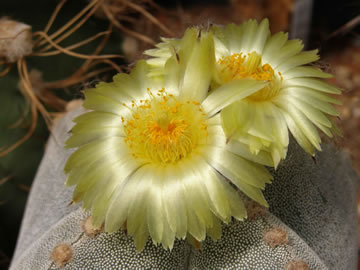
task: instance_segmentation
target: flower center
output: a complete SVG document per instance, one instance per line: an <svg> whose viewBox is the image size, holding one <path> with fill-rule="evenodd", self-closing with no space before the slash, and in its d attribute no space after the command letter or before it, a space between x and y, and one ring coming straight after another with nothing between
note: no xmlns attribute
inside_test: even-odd
<svg viewBox="0 0 360 270"><path fill-rule="evenodd" d="M276 75L272 67L268 64L261 65L261 56L255 52L251 52L246 55L241 52L224 57L221 57L217 62L218 69L222 83L227 83L234 80L238 80L246 78L251 78L255 80L263 81L267 81L270 83L268 85L255 93L246 98L249 100L252 101L266 101L270 99L275 96L278 92L280 88L280 82L283 78L280 72Z"/></svg>
<svg viewBox="0 0 360 270"><path fill-rule="evenodd" d="M130 106L123 104L131 110L132 116L128 119L122 118L123 123L126 136L125 141L131 150L134 158L139 158L144 159L150 162L167 163L174 163L190 155L196 148L207 136L206 114L201 110L200 103L193 101L180 102L175 96L165 93L165 89L158 90L155 96L148 88L149 99L144 100L140 100L139 104L133 101L130 108Z"/></svg>

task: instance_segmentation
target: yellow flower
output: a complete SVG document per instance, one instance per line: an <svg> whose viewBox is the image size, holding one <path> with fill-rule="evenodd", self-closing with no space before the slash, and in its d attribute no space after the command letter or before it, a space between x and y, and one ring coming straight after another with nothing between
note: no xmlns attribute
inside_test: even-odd
<svg viewBox="0 0 360 270"><path fill-rule="evenodd" d="M177 53L172 55L165 63L165 71L163 76L149 76L150 66L144 61L139 61L131 74L118 74L112 83L99 83L95 89L86 90L84 107L92 111L84 114L75 119L76 124L72 130L72 135L67 142L67 147L78 147L66 164L65 171L68 175L67 185L76 185L73 197L74 201L83 201L83 208L91 209L95 227L105 223L105 231L112 232L122 227L126 227L129 234L133 236L138 250L142 250L150 234L154 243L161 243L164 248L173 248L174 238L183 239L189 234L198 241L204 240L207 234L216 239L220 237L221 231L220 221L229 222L232 217L241 220L246 217L246 210L235 186L251 198L263 205L267 205L261 191L272 178L262 164L271 164L271 158L267 153L261 152L256 156L252 156L244 145L238 142L227 145L219 114L209 114L204 111L202 103L207 99L214 57L212 33L201 34L195 29L190 29L185 34Z"/></svg>
<svg viewBox="0 0 360 270"><path fill-rule="evenodd" d="M332 133L340 134L330 117L339 115L332 104L341 104L331 94L340 94L340 89L322 80L332 76L309 64L319 59L317 50L309 51L302 51L303 45L300 40L288 40L287 33L279 32L271 37L267 18L259 24L254 20L250 20L238 26L231 24L224 26L213 26L209 31L214 34L215 60L214 67L212 71L211 94L203 104L204 110L211 115L220 111L225 132L230 143L235 140L248 146L250 151L256 156L260 151L271 153L274 168L286 156L289 140L288 129L305 151L314 156L316 150L321 150L320 145L321 141L317 128L324 132L327 136L332 137ZM181 41L174 39L163 39L163 42L158 44L156 49L149 50L144 53L153 57L148 60L154 71L154 75L159 74L164 70L164 63L170 56L172 51L177 51Z"/></svg>
<svg viewBox="0 0 360 270"><path fill-rule="evenodd" d="M341 103L329 94L340 94L340 89L320 79L332 77L331 75L323 72L319 69L308 64L319 59L317 50L309 51L302 51L303 45L300 40L288 40L288 34L281 32L270 37L268 20L264 19L259 25L255 20L250 20L239 26L232 24L223 27L215 26L210 30L214 33L215 53L216 60L212 89L214 93L204 106L205 109L208 105L214 108L214 103L219 104L215 110L222 110L221 114L224 128L228 138L237 140L248 145L251 152L256 154L261 150L271 153L275 168L281 159L285 159L289 141L288 128L302 148L312 155L316 154L314 149L321 150L320 145L321 140L316 127L323 131L327 136L332 137L332 131L339 133L335 125L329 117L339 115L330 103L337 104ZM247 91L238 87L243 83L249 83L249 79L263 87L254 91ZM230 107L225 105L231 103Z"/></svg>

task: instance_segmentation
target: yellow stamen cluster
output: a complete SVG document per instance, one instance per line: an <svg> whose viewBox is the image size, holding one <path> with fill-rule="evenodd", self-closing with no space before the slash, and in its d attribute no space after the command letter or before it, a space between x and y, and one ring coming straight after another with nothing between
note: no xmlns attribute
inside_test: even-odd
<svg viewBox="0 0 360 270"><path fill-rule="evenodd" d="M258 80L265 80L270 81L274 80L274 71L270 65L268 64L261 66L261 56L255 52L251 52L253 53L249 53L247 57L241 53L237 53L224 57L220 58L217 62L220 67L220 71L224 77L230 81L245 78L252 78Z"/></svg>
<svg viewBox="0 0 360 270"><path fill-rule="evenodd" d="M125 141L131 150L134 157L144 159L150 162L167 163L174 163L186 157L196 150L196 146L200 144L207 136L206 114L201 109L200 103L193 101L180 102L175 96L165 93L165 89L159 89L155 95L148 89L148 99L137 102L133 101L130 105L122 104L132 111L132 117L129 119L122 118L124 129L126 134Z"/></svg>
<svg viewBox="0 0 360 270"><path fill-rule="evenodd" d="M254 52L249 53L246 55L240 52L225 57L221 57L217 62L221 80L225 83L236 80L247 78L251 78L257 80L266 81L270 84L249 97L246 99L253 101L263 101L268 100L273 97L278 93L279 86L279 82L283 80L282 75L279 71L277 75L276 75L272 67L268 64L261 65L261 57L258 53Z"/></svg>

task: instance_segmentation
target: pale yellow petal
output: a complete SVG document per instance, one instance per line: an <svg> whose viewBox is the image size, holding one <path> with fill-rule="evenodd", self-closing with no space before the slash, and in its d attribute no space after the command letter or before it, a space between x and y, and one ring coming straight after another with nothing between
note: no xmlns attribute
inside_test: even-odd
<svg viewBox="0 0 360 270"><path fill-rule="evenodd" d="M256 29L256 34L253 41L253 45L251 49L261 54L264 48L266 41L268 38L270 34L269 26L269 22L268 19L263 19L259 25L257 31Z"/></svg>
<svg viewBox="0 0 360 270"><path fill-rule="evenodd" d="M275 68L278 70L282 73L284 73L289 70L295 67L302 65L308 64L312 62L317 61L319 58L318 54L318 50L314 50L312 51L305 51L298 54L294 56L289 58L278 66Z"/></svg>
<svg viewBox="0 0 360 270"><path fill-rule="evenodd" d="M288 87L287 86L291 87L296 86L301 87L305 87L320 91L321 92L329 93L334 94L340 94L341 90L337 87L331 84L324 81L318 79L308 78L293 78L295 79L286 80L284 83L284 87Z"/></svg>
<svg viewBox="0 0 360 270"><path fill-rule="evenodd" d="M144 177L148 177L148 181L152 181L152 185L150 186L148 199L147 206L147 213L146 217L149 231L151 237L154 243L161 243L164 229L164 221L166 218L162 201L162 182L164 178L163 174L160 168L156 168L156 171L153 167L150 173Z"/></svg>
<svg viewBox="0 0 360 270"><path fill-rule="evenodd" d="M166 181L163 186L163 190L162 194L163 202L168 224L173 232L175 232L177 237L183 239L186 237L187 229L187 214L185 198L184 191L182 183L181 175L179 175L177 166L169 165L166 169L165 175Z"/></svg>
<svg viewBox="0 0 360 270"><path fill-rule="evenodd" d="M224 35L223 39L227 48L229 52L229 54L237 53L242 50L241 44L242 46L243 32L242 34L243 25L239 26L238 26L234 24L229 24L219 31L215 32L215 35L220 38L222 38L218 36L222 34Z"/></svg>
<svg viewBox="0 0 360 270"><path fill-rule="evenodd" d="M208 197L203 180L201 177L201 173L197 166L201 165L199 157L194 155L191 159L182 161L179 165L179 172L182 176L182 182L187 203L188 209L196 213L196 215L204 226L212 226L212 218L210 210L209 201Z"/></svg>
<svg viewBox="0 0 360 270"><path fill-rule="evenodd" d="M192 48L185 48L179 51L180 62L183 67L181 71L183 73L182 86L180 93L180 96L187 100L193 100L198 102L202 102L206 96L208 91L212 74L212 67L214 64L215 59L214 52L214 46L211 33L202 33L201 30L198 30L195 37L193 32L191 34L193 39L194 39Z"/></svg>
<svg viewBox="0 0 360 270"><path fill-rule="evenodd" d="M322 71L321 69L311 66L299 66L294 68L293 68L282 74L282 75L285 80L296 78L311 77L326 78L326 79L334 77L333 76L333 75Z"/></svg>
<svg viewBox="0 0 360 270"><path fill-rule="evenodd" d="M283 32L278 32L270 37L266 43L262 54L262 63L269 63L274 56L279 52L288 39L288 34Z"/></svg>
<svg viewBox="0 0 360 270"><path fill-rule="evenodd" d="M210 237L211 237L213 241L219 240L221 237L222 227L221 229L221 224L220 220L218 220L214 215L214 219L213 226L209 228L208 228L207 232Z"/></svg>
<svg viewBox="0 0 360 270"><path fill-rule="evenodd" d="M312 144L304 134L298 125L288 113L284 111L283 114L286 121L288 127L294 137L299 144L305 151L314 156L315 154L314 148Z"/></svg>
<svg viewBox="0 0 360 270"><path fill-rule="evenodd" d="M241 45L241 50L242 50L247 53L253 50L253 46L254 44L253 42L255 37L257 33L258 28L258 24L256 20L251 20L251 19L243 23L243 35Z"/></svg>
<svg viewBox="0 0 360 270"><path fill-rule="evenodd" d="M318 132L311 122L305 117L305 115L294 106L290 103L284 100L284 101L277 102L278 105L290 115L298 126L302 131L303 133L313 145L316 149L321 150L320 144L321 140L319 136Z"/></svg>
<svg viewBox="0 0 360 270"><path fill-rule="evenodd" d="M263 165L269 166L273 166L273 164L270 153L269 153L265 151L261 151L256 155L250 153L248 145L245 144L235 139L234 140L230 140L226 147L226 151L227 150L241 156L246 159Z"/></svg>
<svg viewBox="0 0 360 270"><path fill-rule="evenodd" d="M314 96L309 90L309 94L301 94L297 89L290 93L290 95L299 99L314 107L316 109L320 110L325 113L330 114L328 115L338 116L339 114L333 106L333 105L328 103L328 102L320 100L316 98L314 98Z"/></svg>
<svg viewBox="0 0 360 270"><path fill-rule="evenodd" d="M180 84L179 86L180 80L180 66L177 61L176 57L172 57L166 62L164 70L164 85L167 93L173 95L178 96L180 92Z"/></svg>
<svg viewBox="0 0 360 270"><path fill-rule="evenodd" d="M230 180L242 191L251 198L255 200L264 205L268 205L267 204L259 188L265 188L265 183L269 183L272 176L260 165L255 164L240 158L233 154L222 149L214 147L207 146L206 149L203 149L203 156L208 162L212 166L223 175Z"/></svg>
<svg viewBox="0 0 360 270"><path fill-rule="evenodd" d="M297 40L289 40L285 43L283 47L280 48L276 54L274 53L271 59L269 62L273 68L275 68L295 55L296 55L302 50L304 46L301 40L295 39Z"/></svg>
<svg viewBox="0 0 360 270"><path fill-rule="evenodd" d="M245 79L241 80L236 80L224 85L220 87L214 91L202 102L202 106L205 112L210 116L218 112L227 106L236 101L244 98L256 92L265 86L267 82L258 81L250 79Z"/></svg>

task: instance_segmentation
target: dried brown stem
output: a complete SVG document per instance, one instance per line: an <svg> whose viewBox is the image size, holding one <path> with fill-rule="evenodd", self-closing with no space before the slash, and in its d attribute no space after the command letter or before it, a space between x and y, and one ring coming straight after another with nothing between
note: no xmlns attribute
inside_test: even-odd
<svg viewBox="0 0 360 270"><path fill-rule="evenodd" d="M113 25L126 34L127 34L136 38L146 43L150 44L154 46L155 44L155 42L150 38L146 36L136 32L132 31L129 29L125 27L117 21L113 14L110 11L106 5L102 5L101 7L107 17Z"/></svg>
<svg viewBox="0 0 360 270"><path fill-rule="evenodd" d="M159 27L163 32L170 36L174 36L174 33L169 30L168 28L152 15L142 7L133 3L130 1L128 1L127 4L130 7L144 15L147 18L155 25Z"/></svg>
<svg viewBox="0 0 360 270"><path fill-rule="evenodd" d="M9 181L13 176L11 175L9 175L0 179L0 185L2 185Z"/></svg>
<svg viewBox="0 0 360 270"><path fill-rule="evenodd" d="M56 81L47 83L46 84L47 87L55 89L61 89L75 84L80 83L98 75L102 73L107 72L114 69L112 67L109 67L105 68L90 72L85 75L79 76L72 76L63 80Z"/></svg>
<svg viewBox="0 0 360 270"><path fill-rule="evenodd" d="M12 64L8 63L6 68L0 73L0 77L2 77L9 73L9 72L11 69L11 65Z"/></svg>
<svg viewBox="0 0 360 270"><path fill-rule="evenodd" d="M66 2L68 0L61 0L56 7L47 24L45 28L44 27L44 32L47 33L50 29L58 14Z"/></svg>
<svg viewBox="0 0 360 270"><path fill-rule="evenodd" d="M63 49L70 50L76 49L89 43L96 39L109 33L109 31L103 31L105 32L101 32L87 39L72 45L65 48ZM62 51L58 50L54 51L48 52L39 52L31 54L34 56L52 56L57 55L62 53Z"/></svg>
<svg viewBox="0 0 360 270"><path fill-rule="evenodd" d="M87 55L73 52L67 49L60 46L53 41L52 40L47 34L41 31L39 31L33 34L39 35L45 38L50 44L63 53L77 58L84 59L101 59L116 58L120 58L123 56L117 55Z"/></svg>
<svg viewBox="0 0 360 270"><path fill-rule="evenodd" d="M108 31L109 31L107 35L105 35L103 39L95 50L94 49L93 55L98 55L103 49L108 41L108 40L110 37L110 35L112 32L113 25L110 23ZM81 75L82 73L80 72L84 72L89 69L89 65L91 65L92 60L86 60L82 66L81 66L79 70Z"/></svg>
<svg viewBox="0 0 360 270"><path fill-rule="evenodd" d="M26 106L22 113L22 114L18 120L14 123L9 126L8 125L8 129L11 129L19 127L25 120L27 114L29 113L30 109L30 104L28 103L26 103Z"/></svg>
<svg viewBox="0 0 360 270"><path fill-rule="evenodd" d="M70 27L80 18L89 10L95 5L98 3L98 0L94 0L91 2L72 19L67 23L59 29L54 33L50 35L50 38L53 40L60 35ZM43 40L37 44L37 47L42 45L46 44L46 40ZM104 0L100 0L101 2Z"/></svg>
<svg viewBox="0 0 360 270"><path fill-rule="evenodd" d="M114 62L108 59L104 59L100 60L100 61L105 63L109 65L119 73L122 73L123 71L119 65L118 65Z"/></svg>
<svg viewBox="0 0 360 270"><path fill-rule="evenodd" d="M45 121L49 128L51 125L51 118L48 112L41 102L39 100L35 94L32 87L31 82L27 68L26 62L25 62L24 58L23 58L19 60L20 64L21 70L19 70L19 74L24 87L25 93L29 98L31 103L35 104L35 108L41 113Z"/></svg>
<svg viewBox="0 0 360 270"><path fill-rule="evenodd" d="M354 18L338 29L331 34L330 35L328 38L329 39L342 33L344 33L351 30L353 28L359 24L360 24L360 15L359 15Z"/></svg>
<svg viewBox="0 0 360 270"><path fill-rule="evenodd" d="M101 4L101 2L104 0L99 0L99 3L95 6L93 8L83 19L74 26L72 27L70 31L67 32L60 37L54 41L57 45L58 44L72 34L78 29L94 14ZM48 50L52 47L50 43L49 45L39 51L44 52Z"/></svg>
<svg viewBox="0 0 360 270"><path fill-rule="evenodd" d="M27 89L26 92L22 92L28 101L31 105L31 124L29 129L25 135L15 143L4 150L0 152L0 157L2 157L9 153L17 148L30 138L33 133L35 130L38 118L38 116L35 102L31 102L31 97L27 94L32 91L31 90L31 83L27 81L26 77L25 77L23 72L25 72L23 67L24 59L22 58L18 60L18 67L19 75L21 79L22 84L23 82L24 89ZM27 84L30 83L30 86Z"/></svg>

